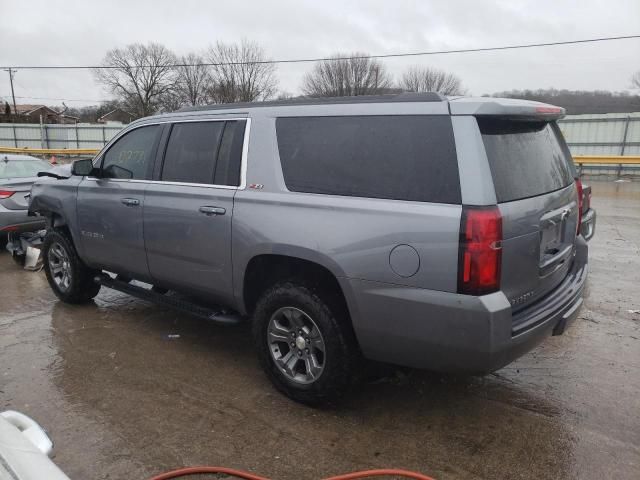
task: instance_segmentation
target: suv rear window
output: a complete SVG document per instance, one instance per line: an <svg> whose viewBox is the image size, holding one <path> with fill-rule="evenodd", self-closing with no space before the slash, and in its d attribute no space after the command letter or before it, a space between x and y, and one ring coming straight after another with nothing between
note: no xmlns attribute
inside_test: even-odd
<svg viewBox="0 0 640 480"><path fill-rule="evenodd" d="M286 186L290 191L313 193L388 199L459 204L461 200L457 160L451 122L449 116L423 116L395 115L391 116L362 116L277 118L276 125L279 151Z"/></svg>
<svg viewBox="0 0 640 480"><path fill-rule="evenodd" d="M478 121L492 174L498 202L506 202L541 195L566 187L574 181L573 167L566 146L559 130L554 124L545 122L512 121L500 119L479 118Z"/></svg>

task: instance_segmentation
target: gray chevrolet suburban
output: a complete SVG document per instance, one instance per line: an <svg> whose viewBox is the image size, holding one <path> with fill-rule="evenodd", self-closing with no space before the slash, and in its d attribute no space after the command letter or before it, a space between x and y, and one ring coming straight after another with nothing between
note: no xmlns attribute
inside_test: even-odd
<svg viewBox="0 0 640 480"><path fill-rule="evenodd" d="M104 285L223 324L251 321L254 343L264 370L278 389L294 399L309 404L334 400L358 379L364 359L444 372L481 373L500 369L552 334L561 334L580 309L587 272L587 239L594 233L595 213L587 205L569 152L555 121L564 115L564 109L535 102L493 98L446 98L436 94L401 94L195 107L139 120L124 128L94 159L75 162L70 178L42 179L32 187L30 213L46 217L48 228L44 251L46 275L55 294L66 303L90 301Z"/></svg>

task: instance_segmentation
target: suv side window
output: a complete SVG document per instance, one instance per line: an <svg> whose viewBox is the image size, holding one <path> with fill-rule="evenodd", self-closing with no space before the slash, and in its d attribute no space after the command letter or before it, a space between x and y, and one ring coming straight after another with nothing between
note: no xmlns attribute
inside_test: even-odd
<svg viewBox="0 0 640 480"><path fill-rule="evenodd" d="M125 134L119 139L108 149L103 158L102 165L102 174L104 178L127 179L149 179L154 157L157 137L160 130L157 125L152 125L143 127L137 128Z"/></svg>
<svg viewBox="0 0 640 480"><path fill-rule="evenodd" d="M215 170L217 153L224 128L224 121L211 121L209 122L195 122L175 123L172 128L165 153L161 177L162 181L193 183L212 184Z"/></svg>
<svg viewBox="0 0 640 480"><path fill-rule="evenodd" d="M219 150L214 176L214 184L219 185L240 186L241 161L246 122L244 121L227 121Z"/></svg>
<svg viewBox="0 0 640 480"><path fill-rule="evenodd" d="M406 115L378 116L308 117L283 117L276 120L278 147L286 185L289 190L300 192L440 203L461 204L461 196L456 152L451 120L448 116Z"/></svg>
<svg viewBox="0 0 640 480"><path fill-rule="evenodd" d="M161 177L162 181L236 186L240 185L240 176L242 149L244 134L245 121L206 121L204 122L193 122L175 123L172 128L165 152Z"/></svg>

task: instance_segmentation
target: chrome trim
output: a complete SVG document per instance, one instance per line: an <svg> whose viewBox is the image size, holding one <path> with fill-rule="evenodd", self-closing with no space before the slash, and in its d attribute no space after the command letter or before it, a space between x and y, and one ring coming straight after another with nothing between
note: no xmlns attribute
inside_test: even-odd
<svg viewBox="0 0 640 480"><path fill-rule="evenodd" d="M239 190L244 190L246 187L246 178L247 170L249 145L249 141L251 125L251 118L246 118L246 125L244 135L242 152L241 159L241 170L240 185L236 188Z"/></svg>
<svg viewBox="0 0 640 480"><path fill-rule="evenodd" d="M105 179L101 179L94 177L85 177L85 180L98 181L105 181L117 183L137 183L157 185L170 185L194 187L212 188L223 189L238 190L240 187L225 185L207 184L193 183L181 182L161 181L147 180L125 179L115 179L111 178Z"/></svg>
<svg viewBox="0 0 640 480"><path fill-rule="evenodd" d="M101 164L103 153L109 148L120 138L124 135L138 128L155 125L171 123L210 122L233 121L246 121L244 134L241 161L240 184L239 186L208 184L154 180L126 179L101 179L87 176L83 179L95 181L104 180L120 183L137 183L160 184L184 186L203 187L237 190L244 190L246 187L246 177L251 119L247 117L235 117L228 118L177 120L170 120L141 124L123 130L109 141L97 155L94 159L94 168L96 164Z"/></svg>

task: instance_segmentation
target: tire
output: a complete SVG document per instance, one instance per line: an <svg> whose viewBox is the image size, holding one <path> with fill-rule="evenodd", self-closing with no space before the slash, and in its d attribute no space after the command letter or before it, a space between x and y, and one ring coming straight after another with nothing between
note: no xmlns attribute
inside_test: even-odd
<svg viewBox="0 0 640 480"><path fill-rule="evenodd" d="M253 320L253 335L261 365L276 388L295 401L310 405L324 405L334 403L342 397L355 382L356 378L355 372L360 361L360 352L351 327L346 309L336 296L301 282L293 280L278 283L265 291L258 301Z"/></svg>
<svg viewBox="0 0 640 480"><path fill-rule="evenodd" d="M99 271L87 267L78 256L75 247L67 234L59 230L49 230L46 235L43 246L43 258L44 268L48 282L56 296L65 303L76 304L86 303L95 297L100 289L100 284L96 283L93 278Z"/></svg>

